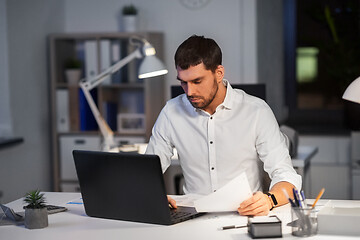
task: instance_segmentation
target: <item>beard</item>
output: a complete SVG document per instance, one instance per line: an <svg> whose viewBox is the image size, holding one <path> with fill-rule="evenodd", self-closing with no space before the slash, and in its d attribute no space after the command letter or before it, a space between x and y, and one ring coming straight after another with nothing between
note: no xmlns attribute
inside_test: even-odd
<svg viewBox="0 0 360 240"><path fill-rule="evenodd" d="M215 97L218 91L218 86L215 76L214 78L213 87L211 91L210 96L207 98L200 96L195 95L189 96L187 94L187 97L189 101L194 108L200 109L204 109L208 107L211 104ZM198 100L195 102L191 101L194 99Z"/></svg>

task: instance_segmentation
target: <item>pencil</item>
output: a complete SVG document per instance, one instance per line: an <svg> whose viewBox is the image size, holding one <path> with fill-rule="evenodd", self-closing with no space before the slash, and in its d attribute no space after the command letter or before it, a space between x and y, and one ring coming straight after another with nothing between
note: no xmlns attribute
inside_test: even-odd
<svg viewBox="0 0 360 240"><path fill-rule="evenodd" d="M325 188L322 188L319 193L317 197L312 205L312 207L310 208L314 208L316 204L323 194L325 190Z"/></svg>

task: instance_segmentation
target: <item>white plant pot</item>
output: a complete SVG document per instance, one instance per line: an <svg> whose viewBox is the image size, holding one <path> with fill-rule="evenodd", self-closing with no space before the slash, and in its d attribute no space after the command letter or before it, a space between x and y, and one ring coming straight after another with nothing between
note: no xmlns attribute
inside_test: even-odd
<svg viewBox="0 0 360 240"><path fill-rule="evenodd" d="M29 229L39 229L44 228L48 226L48 213L46 208L36 209L32 209L26 208L25 211L25 227Z"/></svg>
<svg viewBox="0 0 360 240"><path fill-rule="evenodd" d="M81 70L79 69L66 69L65 72L67 82L71 85L78 85L81 77Z"/></svg>
<svg viewBox="0 0 360 240"><path fill-rule="evenodd" d="M138 19L136 15L123 15L121 19L122 21L120 25L122 26L122 31L127 32L136 32L137 30L137 19Z"/></svg>

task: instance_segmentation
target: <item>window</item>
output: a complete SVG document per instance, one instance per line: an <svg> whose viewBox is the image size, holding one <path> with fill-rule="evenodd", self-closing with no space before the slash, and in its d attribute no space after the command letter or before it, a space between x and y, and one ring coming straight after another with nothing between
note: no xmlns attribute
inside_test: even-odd
<svg viewBox="0 0 360 240"><path fill-rule="evenodd" d="M289 120L296 124L329 125L342 127L344 122L344 101L342 95L347 86L355 79L360 76L360 0L286 0L284 5L285 39L285 67L287 103L289 107Z"/></svg>

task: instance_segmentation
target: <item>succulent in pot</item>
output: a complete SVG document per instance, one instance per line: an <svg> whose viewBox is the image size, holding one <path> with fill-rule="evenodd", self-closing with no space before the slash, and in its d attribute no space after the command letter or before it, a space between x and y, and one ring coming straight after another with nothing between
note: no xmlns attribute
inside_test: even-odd
<svg viewBox="0 0 360 240"><path fill-rule="evenodd" d="M47 211L45 198L43 193L42 193L38 190L34 190L27 193L24 198L24 202L28 205L24 206L25 212L25 227L29 229L37 229L44 228L48 226L48 213Z"/></svg>

